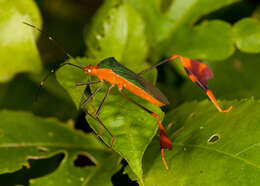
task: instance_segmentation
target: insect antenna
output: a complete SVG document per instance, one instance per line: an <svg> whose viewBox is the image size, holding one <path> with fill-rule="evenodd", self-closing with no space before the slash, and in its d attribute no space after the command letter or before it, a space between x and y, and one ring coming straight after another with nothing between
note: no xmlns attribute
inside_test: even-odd
<svg viewBox="0 0 260 186"><path fill-rule="evenodd" d="M55 72L60 68L65 65L69 65L82 69L80 70L84 70L84 68L80 66L70 63L66 62L63 62L65 63L61 63L56 69L51 69L48 74L44 77L42 81L41 81L36 93L34 98L34 102L37 102L39 94L41 89L44 85L47 80L48 80L49 76Z"/></svg>
<svg viewBox="0 0 260 186"><path fill-rule="evenodd" d="M65 65L70 65L82 69L80 70L84 70L84 67L85 65L79 61L70 54L62 47L61 46L53 37L47 34L43 31L34 25L30 24L26 22L21 22L24 24L38 31L47 38L51 41L52 41L55 46L65 55L70 59L71 59L77 63L78 65L72 63L66 62L60 64L56 69L52 69L44 78L40 83L40 85L36 93L34 100L36 102L40 91L41 89L44 85L50 75L55 72L60 68Z"/></svg>
<svg viewBox="0 0 260 186"><path fill-rule="evenodd" d="M60 49L63 53L64 54L69 58L73 60L78 64L81 66L85 66L84 64L79 61L71 55L62 47L61 46L54 38L53 40L53 37L45 33L45 32L34 25L30 24L26 22L22 22L22 23L35 29L41 33L51 41L53 42L56 47Z"/></svg>

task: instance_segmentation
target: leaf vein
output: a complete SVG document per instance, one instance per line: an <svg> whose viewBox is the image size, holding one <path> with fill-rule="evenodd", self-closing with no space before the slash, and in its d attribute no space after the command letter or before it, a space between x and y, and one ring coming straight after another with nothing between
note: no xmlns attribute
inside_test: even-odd
<svg viewBox="0 0 260 186"><path fill-rule="evenodd" d="M242 161L247 164L260 169L260 165L258 165L246 159L239 157L234 154L229 153L218 149L215 149L199 145L184 144L180 143L173 143L173 145L180 146L184 146L188 147L199 148L204 149L210 151L214 151L218 153L223 154L232 158Z"/></svg>

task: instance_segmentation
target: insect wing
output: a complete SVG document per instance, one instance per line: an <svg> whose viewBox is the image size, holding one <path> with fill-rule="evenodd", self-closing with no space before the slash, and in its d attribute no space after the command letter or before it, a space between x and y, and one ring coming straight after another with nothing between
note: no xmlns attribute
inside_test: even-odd
<svg viewBox="0 0 260 186"><path fill-rule="evenodd" d="M116 74L120 76L140 88L144 91L151 95L156 99L160 101L165 104L169 104L168 100L167 99L159 89L150 83L134 72L122 65L113 58L111 57L112 58L108 58L100 62L98 65L99 68L106 68L110 69Z"/></svg>

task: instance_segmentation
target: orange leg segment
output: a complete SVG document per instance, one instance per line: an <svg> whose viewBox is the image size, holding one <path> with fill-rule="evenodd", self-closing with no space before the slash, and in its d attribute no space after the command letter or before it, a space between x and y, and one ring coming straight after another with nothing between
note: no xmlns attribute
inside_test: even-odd
<svg viewBox="0 0 260 186"><path fill-rule="evenodd" d="M218 110L220 112L227 112L231 111L232 107L231 105L228 109L222 110L218 104L211 90L207 89L209 90L206 90L206 93L209 98L211 101L215 106Z"/></svg>

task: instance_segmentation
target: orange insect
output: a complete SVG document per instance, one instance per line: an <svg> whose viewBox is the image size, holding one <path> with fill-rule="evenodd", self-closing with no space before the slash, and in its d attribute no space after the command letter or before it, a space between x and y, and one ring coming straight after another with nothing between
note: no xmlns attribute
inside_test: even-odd
<svg viewBox="0 0 260 186"><path fill-rule="evenodd" d="M166 169L168 169L167 163L164 158L164 149L172 149L172 145L171 141L166 132L162 124L158 115L147 108L141 105L123 93L122 90L124 88L138 96L157 106L161 107L165 105L169 104L168 100L160 90L150 83L141 77L140 75L158 66L173 60L180 57L182 64L188 75L190 79L206 92L209 98L220 112L229 112L232 108L232 106L226 110L222 110L219 106L212 92L208 88L207 84L208 80L213 77L213 73L211 71L208 66L198 61L183 57L179 55L174 55L143 71L137 74L119 63L112 57L105 59L96 65L86 65L88 66L82 64L61 48L60 48L68 57L76 61L80 66L70 63L65 63L61 65L71 65L78 68L82 69L84 73L89 74L98 78L100 80L91 82L83 83L77 83L77 86L93 84L94 83L101 83L101 86L99 87L82 103L81 108L89 115L94 119L100 123L107 131L112 138L111 149L114 143L114 137L110 131L106 127L99 118L99 114L107 97L114 86L116 86L121 94L127 99L145 111L153 116L157 121L159 130L160 140L161 154L161 158L163 162ZM108 82L112 85L108 89L95 115L93 115L85 109L86 104L90 101L103 86L104 85L104 81ZM25 23L41 32L41 30L31 24ZM48 36L49 39L55 42L55 44L59 47L52 37ZM44 82L47 78L45 78L41 85L42 87Z"/></svg>

